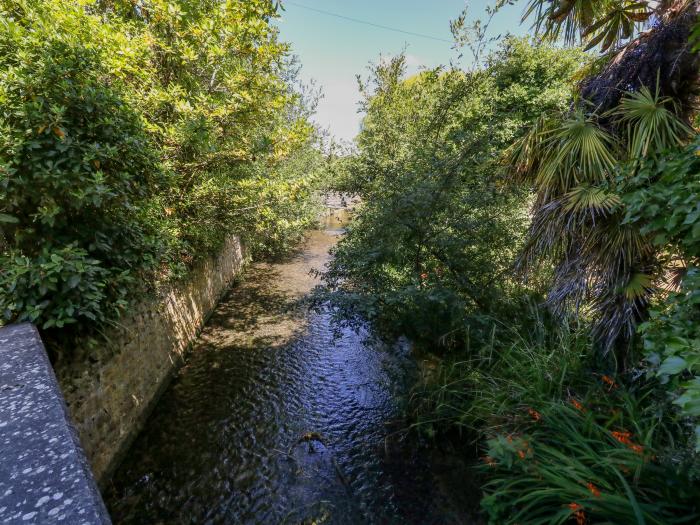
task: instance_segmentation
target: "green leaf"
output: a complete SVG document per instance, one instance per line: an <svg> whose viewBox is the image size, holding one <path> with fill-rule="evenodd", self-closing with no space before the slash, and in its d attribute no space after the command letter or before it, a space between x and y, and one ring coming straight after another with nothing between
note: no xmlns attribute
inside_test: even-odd
<svg viewBox="0 0 700 525"><path fill-rule="evenodd" d="M19 219L11 215L3 213L0 213L0 223L10 223L14 224L19 223Z"/></svg>
<svg viewBox="0 0 700 525"><path fill-rule="evenodd" d="M658 370L658 374L669 375L675 375L683 371L687 368L687 364L686 360L681 357L676 356L672 356L664 360Z"/></svg>
<svg viewBox="0 0 700 525"><path fill-rule="evenodd" d="M72 289L73 288L74 288L80 283L81 279L80 275L72 275L69 279L67 283L68 287Z"/></svg>
<svg viewBox="0 0 700 525"><path fill-rule="evenodd" d="M700 237L700 222L696 222L693 225L691 233L693 239L699 239Z"/></svg>

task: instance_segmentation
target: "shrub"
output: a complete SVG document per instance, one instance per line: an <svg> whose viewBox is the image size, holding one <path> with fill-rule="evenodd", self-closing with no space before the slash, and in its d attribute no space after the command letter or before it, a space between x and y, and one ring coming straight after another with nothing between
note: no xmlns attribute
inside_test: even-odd
<svg viewBox="0 0 700 525"><path fill-rule="evenodd" d="M361 193L362 203L346 236L340 242L325 278L330 291L320 299L333 302L338 319L366 319L387 333L406 335L417 343L435 348L455 348L489 338L489 323L483 317L503 315L521 295L522 288L510 277L512 262L525 230L527 197L517 189L502 182L503 168L496 160L503 150L545 108L564 107L569 97L568 78L583 59L579 53L532 45L528 41L508 38L482 69L468 72L437 68L405 79L403 57L376 66L367 85L363 86L365 115L356 157L343 163L342 187Z"/></svg>
<svg viewBox="0 0 700 525"><path fill-rule="evenodd" d="M290 155L285 162L275 166L262 165L257 162L253 167L255 175L247 178L240 186L240 190L235 198L238 208L251 210L246 214L233 218L239 226L244 241L255 257L276 258L287 255L298 247L309 229L317 228L320 209L316 190L326 169L326 163L316 144L310 142Z"/></svg>
<svg viewBox="0 0 700 525"><path fill-rule="evenodd" d="M90 33L90 25L74 24L75 31L57 31L63 15L89 22L91 18L69 8L51 23L37 18L28 26L4 17L0 25L0 98L3 108L0 118L0 209L3 221L2 300L5 319L39 321L45 328L86 319L102 320L124 302L126 288L158 259L158 246L151 233L139 219L137 208L153 194L161 180L161 171L154 148L140 118L114 84Z"/></svg>
<svg viewBox="0 0 700 525"><path fill-rule="evenodd" d="M657 376L673 396L681 414L693 422L696 450L700 452L700 207L700 158L697 154L700 141L697 136L693 144L641 162L629 179L625 181L623 198L626 205L626 221L638 227L662 253L662 259L666 270L660 277L661 290L650 310L648 320L640 325L643 346L648 362L650 374Z"/></svg>
<svg viewBox="0 0 700 525"><path fill-rule="evenodd" d="M649 366L649 373L658 377L667 390L671 392L674 398L674 404L679 407L681 414L693 422L695 438L695 450L700 453L700 270L692 267L684 279L681 292L671 293L664 302L651 309L649 320L640 326L640 331Z"/></svg>
<svg viewBox="0 0 700 525"><path fill-rule="evenodd" d="M456 431L478 442L486 435L512 428L514 414L525 413L533 403L542 403L565 398L567 385L575 385L587 359L591 341L583 328L572 329L565 324L558 326L538 316L537 308L531 307L509 317L508 325L491 319L492 335L488 344L474 344L466 356L447 356L434 371L425 374L414 389L409 406L413 414L414 428L429 435Z"/></svg>
<svg viewBox="0 0 700 525"><path fill-rule="evenodd" d="M7 292L0 295L0 308L5 318L33 322L44 318L42 328L61 327L67 324L88 320L103 321L110 313L104 310L104 303L106 298L105 287L109 274L96 259L91 259L86 251L73 245L53 250L45 246L33 259L18 253L3 254L0 259L3 270L0 274L0 287ZM114 306L124 305L122 300Z"/></svg>
<svg viewBox="0 0 700 525"><path fill-rule="evenodd" d="M300 239L314 217L313 189L319 156L309 120L309 102L296 92L296 72L272 22L279 6L270 0L238 2L159 0L135 3L130 0L0 0L0 255L2 259L0 299L4 321L31 320L47 328L72 324L80 332L117 317L136 292L184 276L198 260L216 252L227 235L240 234L258 255L283 252ZM27 283L37 281L48 270L56 280L51 290L30 290ZM76 298L78 288L87 294L82 302Z"/></svg>

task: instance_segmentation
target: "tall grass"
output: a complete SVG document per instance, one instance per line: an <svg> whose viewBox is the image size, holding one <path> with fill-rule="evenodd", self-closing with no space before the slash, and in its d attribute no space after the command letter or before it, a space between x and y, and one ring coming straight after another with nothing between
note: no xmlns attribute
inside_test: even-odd
<svg viewBox="0 0 700 525"><path fill-rule="evenodd" d="M603 371L616 369L614 363L593 362L592 344L585 329L564 324L556 327L538 317L535 309L528 314L534 318L527 329L504 329L495 321L490 343L470 350L466 360L444 360L431 370L427 367L411 398L415 429L433 437L459 436L483 455L475 471L484 479L482 507L490 524L584 523L651 524L700 523L700 466L687 438L689 433L668 400L661 396L657 387L643 378L618 378Z"/></svg>
<svg viewBox="0 0 700 525"><path fill-rule="evenodd" d="M527 428L519 432L498 435L488 441L482 470L487 476L482 503L491 523L514 524L566 523L573 520L579 523L653 524L699 523L700 519L700 489L696 477L698 472L690 453L683 459L673 436L681 434L671 419L650 398L652 389L632 394L622 387L591 383L584 397L579 400L548 402L531 411L535 415ZM671 458L665 452L675 448L676 452Z"/></svg>
<svg viewBox="0 0 700 525"><path fill-rule="evenodd" d="M589 339L582 330L572 328L565 324L554 330L531 309L530 314L535 320L527 330L508 328L495 320L490 343L470 350L467 359L451 361L447 358L433 371L425 371L411 398L415 429L432 434L445 427L473 433L477 429L479 435L490 434L513 426L515 412L527 413L527 408L536 402L561 398L575 387L575 378L580 375L590 344Z"/></svg>

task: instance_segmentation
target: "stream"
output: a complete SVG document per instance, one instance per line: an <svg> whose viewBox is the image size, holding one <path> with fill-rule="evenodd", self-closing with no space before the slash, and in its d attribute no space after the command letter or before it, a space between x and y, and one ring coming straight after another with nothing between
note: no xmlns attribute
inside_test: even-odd
<svg viewBox="0 0 700 525"><path fill-rule="evenodd" d="M285 524L462 523L445 509L431 466L401 430L401 404L417 374L407 343L387 345L374 339L368 331L340 330L331 321L328 312L312 313L300 303L319 281L309 272L322 269L329 259L328 251L336 242L350 216L347 209L330 209L323 228L310 233L301 252L283 263L254 263L218 306L174 381L169 386L104 493L114 524Z"/></svg>

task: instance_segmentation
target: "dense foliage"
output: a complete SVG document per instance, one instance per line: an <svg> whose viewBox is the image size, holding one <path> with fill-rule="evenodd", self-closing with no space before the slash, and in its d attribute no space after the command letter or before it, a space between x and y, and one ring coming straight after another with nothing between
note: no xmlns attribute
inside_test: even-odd
<svg viewBox="0 0 700 525"><path fill-rule="evenodd" d="M679 433L672 420L649 405L650 390L629 392L614 383L601 380L583 389L584 396L577 399L575 392L567 402L552 402L532 407L523 412L523 422L517 434L499 435L489 440L482 470L493 479L484 486L486 496L481 502L492 523L568 523L572 518L578 523L646 523L650 524L695 523L700 517L700 490L695 479L688 475L688 457L658 458L659 450L666 451L672 435Z"/></svg>
<svg viewBox="0 0 700 525"><path fill-rule="evenodd" d="M523 140L514 145L511 158L515 173L535 186L535 203L526 251L519 262L526 271L541 262L553 263L555 272L548 299L550 304L560 311L592 310L598 341L604 351L616 350L621 368L628 365L629 352L637 324L643 320L654 293L652 283L664 269L662 263L663 255L638 228L622 221L625 213L619 203L619 192L613 183L621 164L626 173L621 180L632 177L641 159L663 154L664 150L686 144L694 133L688 124L693 115L698 64L690 42L692 26L697 22L698 3L693 0L672 0L663 2L587 0L579 2L562 2L558 0L530 0L528 14L534 14L536 26L542 28L545 39L563 35L568 42L580 40L609 53L602 56L578 85L578 98L569 110L559 115L545 115Z"/></svg>
<svg viewBox="0 0 700 525"><path fill-rule="evenodd" d="M577 52L512 40L472 72L437 69L403 79L401 59L378 65L365 91L365 118L355 154L338 163L338 186L359 193L364 201L326 276L327 290L322 297L331 301L339 318L367 319L387 334L408 334L430 357L408 406L413 428L437 445L459 442L466 454L477 448L485 464L477 469L484 481L482 508L490 523L692 523L698 520L700 493L700 361L698 249L700 209L697 182L699 164L695 106L698 61L689 42L699 9L696 1L638 2L531 0L526 11L540 38L597 48L605 54L584 64ZM460 40L479 48L468 35ZM477 37L483 37L483 26L476 24ZM452 27L465 28L463 16Z"/></svg>
<svg viewBox="0 0 700 525"><path fill-rule="evenodd" d="M526 12L543 41L508 37L482 62L476 52L474 69L436 68L406 78L403 56L379 63L362 87L365 118L353 154L333 159L334 189L359 194L362 200L348 233L339 243L317 300L330 303L337 319L353 325L369 321L385 336L407 335L439 365L425 372L410 401L411 427L435 443L451 440L480 451L484 464L476 468L484 480L482 508L490 523L695 523L700 513L700 163L696 102L699 61L691 39L700 35L698 0L529 0ZM0 0L0 310L5 321L31 320L50 330L73 324L86 329L117 318L137 292L185 275L198 259L214 252L229 233L239 234L254 255L275 256L291 249L314 221L317 174L327 167L308 119L312 102L295 83L296 68L272 23L279 6L271 0ZM596 61L575 48L549 46L547 39L603 51ZM451 26L459 33L465 17Z"/></svg>
<svg viewBox="0 0 700 525"><path fill-rule="evenodd" d="M183 276L196 261L216 250L227 234L238 233L255 254L273 255L290 249L313 220L313 178L322 161L308 117L309 102L295 89L295 68L272 23L278 9L272 1L177 1L3 0L0 4L0 188L0 266L0 310L5 321L30 320L46 328L79 322L82 328L117 317L137 290Z"/></svg>
<svg viewBox="0 0 700 525"><path fill-rule="evenodd" d="M545 114L525 137L515 144L510 153L512 168L517 176L533 185L536 195L526 244L518 263L527 272L541 263L554 264L554 273L548 297L549 304L559 312L588 308L595 319L595 332L605 351L615 347L622 364L637 323L644 315L653 281L663 269L657 250L642 230L623 220L625 214L615 182L623 185L638 169L639 159L654 156L685 143L692 132L675 113L670 100L644 89L622 98L618 109L602 118L597 112L587 113L580 109L553 116Z"/></svg>
<svg viewBox="0 0 700 525"><path fill-rule="evenodd" d="M568 100L570 75L581 65L582 56L576 52L531 46L526 40L509 39L489 58L485 69L469 72L437 69L404 79L402 57L378 65L364 90L366 115L358 141L358 154L350 161L344 187L362 194L363 205L348 234L341 242L326 278L339 319L361 318L430 345L452 346L468 344L470 339L482 340L488 336L492 325L487 317L517 304L517 283L509 278L511 262L521 241L527 212L523 192L503 183L503 167L499 164L500 152L525 131L543 109L563 110Z"/></svg>
<svg viewBox="0 0 700 525"><path fill-rule="evenodd" d="M644 347L651 369L670 390L676 394L674 402L681 408L682 413L695 421L696 447L700 451L700 327L700 270L698 266L700 253L700 161L697 137L692 145L655 158L647 159L630 179L625 181L623 199L626 205L626 222L636 226L660 249L666 271L661 277L661 287L667 292L652 306L649 319L640 326Z"/></svg>

